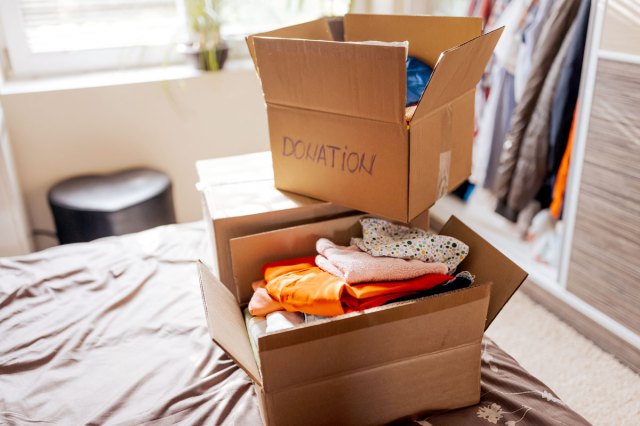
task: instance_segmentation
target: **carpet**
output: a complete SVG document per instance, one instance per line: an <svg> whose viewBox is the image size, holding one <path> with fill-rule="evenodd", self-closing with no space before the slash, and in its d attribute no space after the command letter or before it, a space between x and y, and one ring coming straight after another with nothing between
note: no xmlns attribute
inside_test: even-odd
<svg viewBox="0 0 640 426"><path fill-rule="evenodd" d="M609 354L605 352L565 323L521 292L517 292L494 321L487 331L487 335L517 360L526 369L556 392L568 405L595 425L637 425L640 418L640 377Z"/></svg>

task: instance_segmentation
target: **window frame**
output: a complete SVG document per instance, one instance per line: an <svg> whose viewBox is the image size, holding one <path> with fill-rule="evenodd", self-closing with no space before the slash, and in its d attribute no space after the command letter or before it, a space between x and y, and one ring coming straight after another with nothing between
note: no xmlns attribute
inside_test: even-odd
<svg viewBox="0 0 640 426"><path fill-rule="evenodd" d="M183 41L183 34L177 34L175 42L170 45L154 45L88 49L84 50L34 53L29 48L20 10L19 0L0 0L0 22L4 32L5 54L3 58L9 62L4 68L9 70L9 78L34 78L53 75L74 74L89 72L159 66L186 62L187 58L178 52L177 46Z"/></svg>

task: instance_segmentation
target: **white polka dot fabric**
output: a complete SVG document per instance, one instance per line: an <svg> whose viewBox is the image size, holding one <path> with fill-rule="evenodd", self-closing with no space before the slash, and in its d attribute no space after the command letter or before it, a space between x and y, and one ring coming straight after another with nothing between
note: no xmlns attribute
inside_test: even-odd
<svg viewBox="0 0 640 426"><path fill-rule="evenodd" d="M450 274L454 272L457 266L469 254L469 247L464 243L452 237L428 233L423 230L395 224L383 219L368 217L360 220L363 230L363 238L353 238L350 243L373 256L383 256L407 259L416 259L426 262L439 262L444 263L448 266Z"/></svg>

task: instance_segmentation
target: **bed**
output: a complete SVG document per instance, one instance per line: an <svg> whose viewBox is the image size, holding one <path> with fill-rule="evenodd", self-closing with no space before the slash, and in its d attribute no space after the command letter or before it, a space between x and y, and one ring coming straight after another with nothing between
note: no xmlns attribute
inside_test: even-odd
<svg viewBox="0 0 640 426"><path fill-rule="evenodd" d="M210 257L203 223L161 226L141 233L57 247L24 256L0 259L0 424L137 424L260 425L261 421L253 388L249 378L209 338L197 276L195 260ZM431 425L501 425L588 424L583 418L569 408L546 386L528 373L489 339L484 339L482 361L482 399L478 405L420 418L410 424Z"/></svg>

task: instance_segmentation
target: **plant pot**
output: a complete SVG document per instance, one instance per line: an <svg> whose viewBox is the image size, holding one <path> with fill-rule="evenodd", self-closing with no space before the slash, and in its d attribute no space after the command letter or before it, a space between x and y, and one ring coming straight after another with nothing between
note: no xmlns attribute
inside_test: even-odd
<svg viewBox="0 0 640 426"><path fill-rule="evenodd" d="M229 49L226 43L222 42L216 46L215 52L215 56L217 67L213 66L210 55L213 50L202 50L196 46L192 45L183 45L180 50L186 55L197 69L208 71L215 71L223 69L224 64L227 58Z"/></svg>

